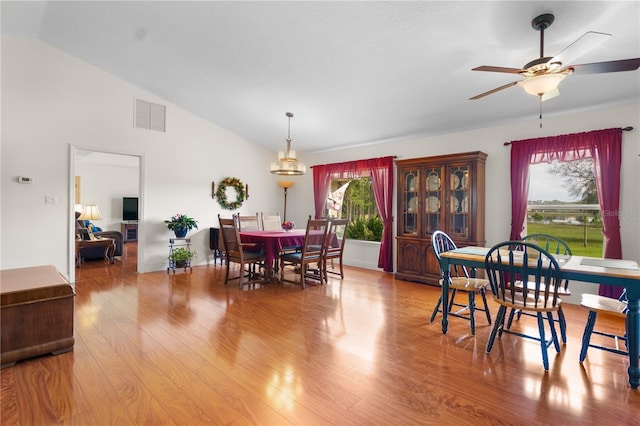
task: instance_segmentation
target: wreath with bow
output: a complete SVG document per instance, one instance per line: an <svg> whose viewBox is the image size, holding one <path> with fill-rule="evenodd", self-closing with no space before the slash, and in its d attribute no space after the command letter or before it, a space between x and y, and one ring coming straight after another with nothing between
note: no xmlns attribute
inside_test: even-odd
<svg viewBox="0 0 640 426"><path fill-rule="evenodd" d="M227 177L221 181L215 193L218 203L223 209L230 210L235 210L242 206L245 199L245 192L244 185L238 178L232 177L234 178ZM226 191L227 187L232 187L236 193L236 197L235 201L228 201Z"/></svg>

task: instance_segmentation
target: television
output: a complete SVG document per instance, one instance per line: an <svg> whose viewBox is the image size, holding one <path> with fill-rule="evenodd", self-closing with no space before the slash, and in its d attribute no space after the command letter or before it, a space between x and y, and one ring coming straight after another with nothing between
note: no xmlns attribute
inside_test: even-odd
<svg viewBox="0 0 640 426"><path fill-rule="evenodd" d="M139 221L138 197L123 197L122 208L122 217L124 221Z"/></svg>

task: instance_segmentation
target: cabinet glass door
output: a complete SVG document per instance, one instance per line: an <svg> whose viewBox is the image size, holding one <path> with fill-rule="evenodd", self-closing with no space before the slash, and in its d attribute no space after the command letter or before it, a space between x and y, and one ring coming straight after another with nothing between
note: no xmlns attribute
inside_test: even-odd
<svg viewBox="0 0 640 426"><path fill-rule="evenodd" d="M406 235L417 235L418 231L419 195L419 172L416 168L415 170L405 170L402 177L403 181L403 194L401 195L403 204L402 233Z"/></svg>
<svg viewBox="0 0 640 426"><path fill-rule="evenodd" d="M443 208L442 204L443 194L443 179L442 168L425 168L424 197L425 202L424 213L424 235L428 235L442 228L442 216Z"/></svg>
<svg viewBox="0 0 640 426"><path fill-rule="evenodd" d="M449 201L449 227L452 237L463 239L469 238L469 225L470 223L469 216L471 208L470 185L471 179L469 165L459 165L457 166L452 166L450 170Z"/></svg>

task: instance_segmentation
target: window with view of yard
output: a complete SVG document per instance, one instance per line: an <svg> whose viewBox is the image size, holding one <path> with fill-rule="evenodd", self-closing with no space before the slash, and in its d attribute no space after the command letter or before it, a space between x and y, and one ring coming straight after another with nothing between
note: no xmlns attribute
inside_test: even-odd
<svg viewBox="0 0 640 426"><path fill-rule="evenodd" d="M531 164L529 170L529 190L527 210L527 225L526 234L544 233L556 236L567 242L574 254L593 257L603 257L603 244L602 225L596 187L593 162L591 158L577 161Z"/></svg>
<svg viewBox="0 0 640 426"><path fill-rule="evenodd" d="M378 212L374 197L371 178L365 177L364 178L342 179L336 179L331 181L331 186L327 203L327 217L350 217L350 223L347 233L347 237L351 239L380 242L382 237L383 227L383 223Z"/></svg>

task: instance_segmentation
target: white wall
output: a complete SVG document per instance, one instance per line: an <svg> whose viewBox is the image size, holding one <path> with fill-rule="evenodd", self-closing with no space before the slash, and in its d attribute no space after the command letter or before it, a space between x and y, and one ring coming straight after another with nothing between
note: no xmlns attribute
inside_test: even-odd
<svg viewBox="0 0 640 426"><path fill-rule="evenodd" d="M200 221L200 230L190 234L200 254L196 264L208 263L208 226L216 226L218 212L228 216L211 197L211 180L218 182L225 176L234 176L249 184L251 195L240 211L251 215L257 211L283 211L283 191L277 185L277 178L267 172L275 154L44 43L29 39L2 36L2 170L0 267L4 269L51 263L64 273L69 265L70 212L69 145L144 155L144 237L138 244L145 246L142 272L165 269L168 232L163 221L178 212L192 215ZM510 225L509 148L502 145L505 141L632 125L636 130L623 133L624 152L622 170L621 219L623 251L625 258L640 260L640 109L637 103L632 105L580 112L559 116L545 115L543 129L539 129L535 111L531 120L502 126L385 143L331 152L301 153L301 161L311 165L390 155L396 155L398 159L480 150L487 153L486 240L489 245L507 239ZM167 105L167 133L162 133L132 128L132 105L135 97ZM312 172L294 179L296 185L288 191L287 217L301 225L313 211ZM27 175L36 179L32 185L17 184L15 177ZM59 202L54 205L44 203L45 195L55 195Z"/></svg>
<svg viewBox="0 0 640 426"><path fill-rule="evenodd" d="M211 196L211 181L219 182L225 177L236 177L250 185L250 197L239 211L254 214L257 210L274 211L282 209L282 191L268 170L275 154L59 50L45 43L32 39L2 36L2 99L0 268L4 269L46 264L53 264L68 277L72 260L68 248L71 235L72 200L70 196L69 162L71 145L108 152L120 152L144 155L144 217L141 224L145 231L139 244L144 246L141 272L165 269L168 239L171 235L163 221L179 212L187 214L199 220L199 230L190 234L199 255L195 264L209 263L208 228L217 225L217 213L230 216L232 212L222 210ZM167 105L167 132L163 133L133 128L133 109L134 97ZM17 176L31 176L35 183L28 185L16 183ZM45 204L45 195L57 197L57 204Z"/></svg>

